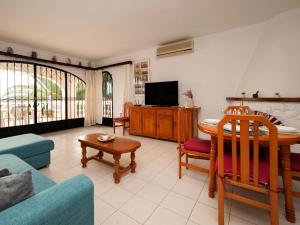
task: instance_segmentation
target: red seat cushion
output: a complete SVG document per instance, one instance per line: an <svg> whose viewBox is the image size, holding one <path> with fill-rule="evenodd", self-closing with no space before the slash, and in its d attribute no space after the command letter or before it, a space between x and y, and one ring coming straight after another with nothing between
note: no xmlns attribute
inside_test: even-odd
<svg viewBox="0 0 300 225"><path fill-rule="evenodd" d="M183 145L186 150L195 151L206 153L210 153L210 148L211 144L209 140L194 139L190 139L186 141Z"/></svg>
<svg viewBox="0 0 300 225"><path fill-rule="evenodd" d="M116 121L129 121L129 117L118 117L113 119Z"/></svg>
<svg viewBox="0 0 300 225"><path fill-rule="evenodd" d="M269 184L270 178L269 168L269 164L268 160L264 159L260 159L259 162L259 178L258 176L259 183L267 186ZM224 175L230 177L232 177L232 157L231 153L225 152L224 155ZM253 180L253 160L250 160L250 180ZM240 174L240 159L241 158L237 157L237 175L239 178Z"/></svg>
<svg viewBox="0 0 300 225"><path fill-rule="evenodd" d="M300 154L298 153L291 153L290 156L291 163L291 167L292 171L300 172Z"/></svg>

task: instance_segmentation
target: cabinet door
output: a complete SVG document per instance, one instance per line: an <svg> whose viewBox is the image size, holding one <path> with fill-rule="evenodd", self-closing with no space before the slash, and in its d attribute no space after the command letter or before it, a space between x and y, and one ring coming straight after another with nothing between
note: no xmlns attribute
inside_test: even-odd
<svg viewBox="0 0 300 225"><path fill-rule="evenodd" d="M174 135L172 136L177 139L178 137L178 131L177 122L178 124L177 119L178 111L176 111L178 110L174 111L173 116L174 121L173 132Z"/></svg>
<svg viewBox="0 0 300 225"><path fill-rule="evenodd" d="M156 135L156 110L154 109L143 109L142 118L143 135L155 137Z"/></svg>
<svg viewBox="0 0 300 225"><path fill-rule="evenodd" d="M160 138L172 138L173 136L173 111L171 110L158 110L157 113L157 136Z"/></svg>
<svg viewBox="0 0 300 225"><path fill-rule="evenodd" d="M141 108L137 108L133 107L130 110L130 133L133 134L142 134L142 112Z"/></svg>

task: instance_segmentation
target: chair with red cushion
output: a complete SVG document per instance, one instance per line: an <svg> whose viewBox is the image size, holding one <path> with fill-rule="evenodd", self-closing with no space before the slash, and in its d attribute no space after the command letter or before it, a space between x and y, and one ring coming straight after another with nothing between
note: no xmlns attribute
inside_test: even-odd
<svg viewBox="0 0 300 225"><path fill-rule="evenodd" d="M291 153L290 156L291 168L292 174L292 178L295 180L300 181L300 153ZM293 191L293 196L298 197L300 197L300 192Z"/></svg>
<svg viewBox="0 0 300 225"><path fill-rule="evenodd" d="M219 225L224 225L224 198L228 198L234 200L257 207L267 210L270 214L270 225L279 225L278 192L277 184L278 174L278 134L276 126L269 121L268 119L261 115L232 115L225 115L223 119L218 123L218 156L217 163L218 197ZM249 198L239 193L226 192L225 184L227 184L254 192L267 195L269 200L268 203ZM268 128L268 147L260 148L259 125L262 124ZM224 130L224 125L230 122L232 126L231 134ZM228 145L226 145L226 152L224 141L231 141L231 151L228 153ZM267 158L260 151L269 151L269 157ZM237 123L240 123L240 132L237 132ZM253 124L252 128L249 124Z"/></svg>
<svg viewBox="0 0 300 225"><path fill-rule="evenodd" d="M130 111L129 112L131 106L132 108L133 104L130 102L125 102L124 105L124 110L123 115L120 115L120 117L113 118L113 129L115 134L115 128L118 127L123 127L123 137L125 134L125 129L130 127L129 126L130 118L129 119Z"/></svg>
<svg viewBox="0 0 300 225"><path fill-rule="evenodd" d="M209 173L209 169L201 167L197 165L189 163L189 158L200 159L209 160L210 158L210 141L208 140L204 140L196 138L191 138L189 135L188 129L186 125L187 123L188 125L188 116L187 109L184 108L179 106L177 120L178 143L178 149L179 171L179 178L183 177L182 176L182 166L186 167L186 169L190 169L206 173ZM185 154L185 162L182 162L182 158Z"/></svg>

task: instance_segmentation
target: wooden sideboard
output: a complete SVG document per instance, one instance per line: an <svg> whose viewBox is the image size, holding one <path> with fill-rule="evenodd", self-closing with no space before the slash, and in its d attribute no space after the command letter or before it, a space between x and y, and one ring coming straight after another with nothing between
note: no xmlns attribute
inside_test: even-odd
<svg viewBox="0 0 300 225"><path fill-rule="evenodd" d="M162 107L140 106L135 106L130 108L130 126L129 130L130 134L144 136L161 139L177 141L177 117L178 107ZM197 137L198 133L197 125L198 121L198 113L201 108L188 108L188 128L190 137Z"/></svg>

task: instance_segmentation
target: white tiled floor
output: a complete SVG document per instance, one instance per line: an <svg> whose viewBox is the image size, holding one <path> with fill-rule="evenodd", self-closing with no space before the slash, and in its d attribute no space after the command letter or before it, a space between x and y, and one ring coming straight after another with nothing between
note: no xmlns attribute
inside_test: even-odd
<svg viewBox="0 0 300 225"><path fill-rule="evenodd" d="M217 225L218 220L217 213L217 198L211 200L208 196L208 180L207 175L201 173L183 169L183 175L182 179L178 179L177 172L178 172L176 143L148 138L126 135L127 138L138 140L142 143L142 147L137 151L136 156L137 168L135 174L129 173L122 177L120 184L114 184L112 175L113 173L113 168L95 161L89 161L87 168L82 169L80 161L81 157L81 150L80 145L77 139L80 135L96 132L112 132L112 128L95 126L97 127L79 128L46 134L44 135L54 140L55 144L55 148L52 152L52 162L49 168L45 168L41 170L45 174L57 182L61 182L77 174L83 173L90 177L94 183L95 187L95 225L105 224L106 225L134 225L138 224L155 225ZM225 219L226 225L269 225L269 220L267 212L249 206L234 202L226 201L225 214ZM280 198L280 224L285 225L291 224L284 219L284 204L282 196ZM300 224L300 199L295 199L296 213L299 219L296 224ZM129 155L122 155L121 164L127 164L131 161ZM95 154L96 150L88 149L88 154ZM208 166L207 162L200 162L199 160L195 162ZM113 159L110 155L103 156L108 159ZM119 129L117 135L121 135L121 129Z"/></svg>

